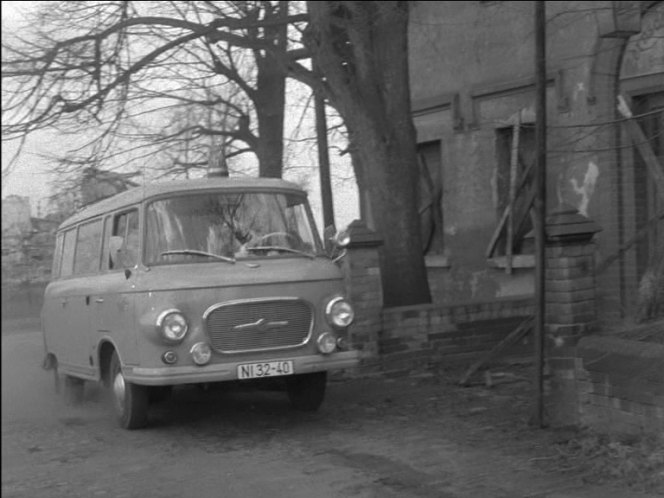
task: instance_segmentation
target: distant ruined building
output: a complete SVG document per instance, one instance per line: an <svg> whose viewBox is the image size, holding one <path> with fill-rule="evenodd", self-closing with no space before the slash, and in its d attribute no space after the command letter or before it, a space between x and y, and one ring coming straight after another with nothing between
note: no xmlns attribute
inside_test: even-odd
<svg viewBox="0 0 664 498"><path fill-rule="evenodd" d="M44 218L31 217L30 198L12 195L2 200L2 277L3 285L8 282L22 282L46 280L50 273L55 231L59 223L56 219L51 216Z"/></svg>
<svg viewBox="0 0 664 498"><path fill-rule="evenodd" d="M84 206L112 196L129 188L138 186L138 184L130 180L139 174L138 172L126 173L120 173L102 170L95 167L90 167L83 170L80 182L81 205Z"/></svg>

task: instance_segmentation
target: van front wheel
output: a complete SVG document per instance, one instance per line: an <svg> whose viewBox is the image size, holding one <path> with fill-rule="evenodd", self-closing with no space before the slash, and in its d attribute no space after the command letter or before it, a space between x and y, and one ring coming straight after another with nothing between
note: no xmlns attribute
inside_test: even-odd
<svg viewBox="0 0 664 498"><path fill-rule="evenodd" d="M318 410L324 400L327 378L327 371L313 373L294 375L287 378L287 391L292 407L301 411L314 411Z"/></svg>
<svg viewBox="0 0 664 498"><path fill-rule="evenodd" d="M110 386L114 410L119 424L122 428L130 430L140 428L145 426L147 422L148 400L148 391L146 386L139 385L126 381L122 373L121 364L117 352L114 352L111 359L110 366Z"/></svg>

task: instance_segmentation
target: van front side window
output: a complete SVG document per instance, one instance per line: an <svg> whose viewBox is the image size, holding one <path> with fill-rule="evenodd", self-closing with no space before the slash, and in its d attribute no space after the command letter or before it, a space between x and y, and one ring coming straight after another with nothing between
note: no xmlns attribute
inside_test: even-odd
<svg viewBox="0 0 664 498"><path fill-rule="evenodd" d="M152 202L147 209L146 264L197 262L213 261L222 259L314 256L320 248L313 229L304 196L281 193L215 193L179 196Z"/></svg>
<svg viewBox="0 0 664 498"><path fill-rule="evenodd" d="M109 269L130 268L136 265L138 261L139 243L138 210L133 210L129 212L123 213L115 217L114 221L112 234L108 242L109 252Z"/></svg>

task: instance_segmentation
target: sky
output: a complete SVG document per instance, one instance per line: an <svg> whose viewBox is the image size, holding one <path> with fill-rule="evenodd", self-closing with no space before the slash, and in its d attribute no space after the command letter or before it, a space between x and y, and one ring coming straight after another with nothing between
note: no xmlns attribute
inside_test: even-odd
<svg viewBox="0 0 664 498"><path fill-rule="evenodd" d="M46 134L38 134L29 138L25 148L26 152L21 157L15 169L11 174L2 184L2 198L11 195L19 195L31 198L32 215L37 217L45 204L45 200L50 194L50 182L52 178L47 169L47 162L38 154L53 150L55 146L61 148L62 141L50 137ZM23 18L23 12L28 11L41 2L17 1L1 1L2 28L15 29L20 26ZM2 142L2 169L8 164L17 148L17 143Z"/></svg>

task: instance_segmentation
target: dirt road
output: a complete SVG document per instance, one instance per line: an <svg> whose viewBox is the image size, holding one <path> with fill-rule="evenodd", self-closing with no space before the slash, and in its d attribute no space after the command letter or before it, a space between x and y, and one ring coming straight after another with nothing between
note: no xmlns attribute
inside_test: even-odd
<svg viewBox="0 0 664 498"><path fill-rule="evenodd" d="M620 492L586 486L575 476L543 472L535 463L551 454L550 437L534 434L519 417L528 398L513 395L520 390L517 381L510 392L451 389L430 374L414 378L332 381L323 407L316 415L292 411L283 392L204 391L188 387L176 390L172 398L152 410L148 429L130 432L116 428L106 408L100 388L87 385L84 404L68 408L54 392L52 375L39 369L42 358L41 336L35 332L16 334L2 334L2 496L6 498L141 497L437 497L441 498L590 497L626 496ZM500 405L504 414L514 410L514 417L498 421L490 412ZM523 423L522 436L512 437L514 424Z"/></svg>

